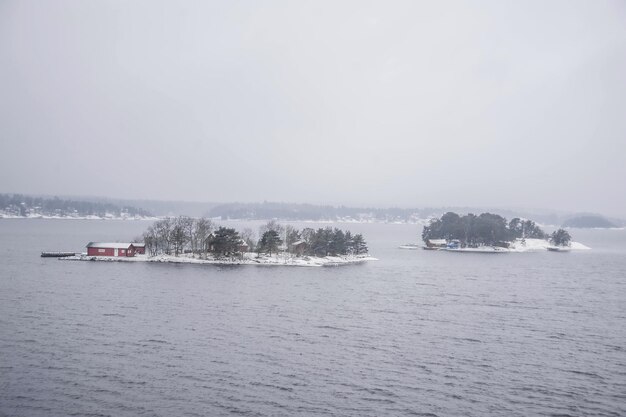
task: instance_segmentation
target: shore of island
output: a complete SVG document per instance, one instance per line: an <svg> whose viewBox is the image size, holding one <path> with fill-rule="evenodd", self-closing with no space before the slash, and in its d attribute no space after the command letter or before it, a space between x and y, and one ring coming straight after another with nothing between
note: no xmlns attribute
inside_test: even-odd
<svg viewBox="0 0 626 417"><path fill-rule="evenodd" d="M517 239L511 243L509 247L489 246L471 247L443 248L442 250L453 252L476 252L485 253L489 252L500 253L512 253L535 252L540 252L549 250L555 247L550 241L543 239L527 238L529 239ZM590 250L591 248L579 242L570 242L569 246L565 247L569 250Z"/></svg>
<svg viewBox="0 0 626 417"><path fill-rule="evenodd" d="M414 243L409 243L401 245L397 248L409 250L428 249L441 251L458 252L483 253L513 253L536 252L548 251L555 247L549 240L543 239L527 238L529 239L517 239L510 243L509 247L493 246L484 245L475 247L430 247L426 245L421 245ZM579 242L570 242L569 246L565 247L569 250L578 251L590 250L591 248Z"/></svg>
<svg viewBox="0 0 626 417"><path fill-rule="evenodd" d="M187 264L214 265L249 265L272 266L317 267L341 266L348 265L361 264L370 261L376 261L379 259L366 255L334 256L317 257L315 256L295 256L283 253L268 255L249 252L235 257L215 257L209 256L205 258L200 258L186 254L182 254L178 256L161 254L156 256L142 255L138 255L131 257L122 257L90 256L86 254L82 254L68 257L58 258L63 260L84 261L119 262L141 262Z"/></svg>

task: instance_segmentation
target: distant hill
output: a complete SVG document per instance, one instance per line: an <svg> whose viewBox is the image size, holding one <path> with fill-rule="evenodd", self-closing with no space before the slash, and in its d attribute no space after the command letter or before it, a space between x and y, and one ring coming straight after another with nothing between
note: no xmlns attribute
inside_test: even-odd
<svg viewBox="0 0 626 417"><path fill-rule="evenodd" d="M224 219L247 219L254 220L277 219L289 221L359 221L363 222L372 221L403 222L417 221L430 216L432 209L373 208L359 208L340 206L268 202L267 202L261 203L232 203L222 204L212 207L208 213L208 217L216 217Z"/></svg>
<svg viewBox="0 0 626 417"><path fill-rule="evenodd" d="M609 228L618 227L618 226L602 216L596 215L583 215L579 216L573 217L565 221L562 225L563 227L578 228Z"/></svg>
<svg viewBox="0 0 626 417"><path fill-rule="evenodd" d="M148 210L126 205L116 205L111 203L87 201L65 199L61 199L57 197L46 197L32 196L17 194L0 194L0 218L5 217L13 217L36 218L42 217L63 218L139 218L154 217Z"/></svg>
<svg viewBox="0 0 626 417"><path fill-rule="evenodd" d="M606 223L589 223L593 226L568 226L572 227L619 227L625 225L623 221L616 219L608 220L602 216L561 212L543 209L521 209L482 207L433 207L411 208L375 208L306 204L272 202L252 203L236 203L213 204L205 214L208 217L226 219L264 220L273 219L288 221L338 221L379 222L396 222L417 223L432 218L437 218L446 212L473 213L490 212L509 218L519 217L525 219L533 218L538 224L556 226L567 220L593 216L603 219Z"/></svg>
<svg viewBox="0 0 626 417"><path fill-rule="evenodd" d="M199 202L191 201L137 200L109 198L105 197L64 195L59 196L0 193L0 218L14 217L121 218L169 217L182 216L248 220L265 220L274 219L286 221L424 223L429 219L441 217L445 212L456 212L462 214L487 212L497 214L507 218L534 219L538 224L555 226L561 224L565 227L626 227L626 220L607 218L596 214L564 212L542 209L520 209L500 207L465 207L459 206L408 208L389 207L385 208L357 207L278 202L232 203Z"/></svg>
<svg viewBox="0 0 626 417"><path fill-rule="evenodd" d="M287 221L333 221L384 222L400 222L413 223L422 222L427 219L440 216L449 211L456 211L464 213L474 213L487 210L482 210L478 208L454 207L399 208L395 207L387 208L374 208L288 203L272 202L264 202L260 203L230 203L215 205L208 211L207 216L215 218L258 220L275 219ZM506 210L495 210L500 214L512 217L529 217ZM554 214L541 219L548 219L554 224Z"/></svg>
<svg viewBox="0 0 626 417"><path fill-rule="evenodd" d="M116 199L91 197L93 198L85 198L90 201L99 202L104 202L122 206L130 206L143 209L159 217L165 217L185 216L196 217L209 216L210 209L216 205L216 203L206 202L174 201L150 200L136 200Z"/></svg>

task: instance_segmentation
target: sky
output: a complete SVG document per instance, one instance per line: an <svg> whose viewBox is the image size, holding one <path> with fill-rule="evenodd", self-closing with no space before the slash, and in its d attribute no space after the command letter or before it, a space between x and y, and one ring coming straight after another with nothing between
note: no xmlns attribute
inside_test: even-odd
<svg viewBox="0 0 626 417"><path fill-rule="evenodd" d="M121 198L226 202L278 201L352 205L421 207L428 206L532 207L574 211L588 211L626 218L626 1L264 1L0 1L0 192L57 195L83 195Z"/></svg>

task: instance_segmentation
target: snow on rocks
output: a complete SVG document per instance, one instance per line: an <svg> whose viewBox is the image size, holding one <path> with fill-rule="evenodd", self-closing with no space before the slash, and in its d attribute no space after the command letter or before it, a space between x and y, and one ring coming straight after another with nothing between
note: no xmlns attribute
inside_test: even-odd
<svg viewBox="0 0 626 417"><path fill-rule="evenodd" d="M525 242L521 239L517 239L511 246L508 251L515 252L542 251L547 250L551 245L548 240L540 239L525 239ZM570 249L573 250L588 250L592 248L578 242L571 242Z"/></svg>
<svg viewBox="0 0 626 417"><path fill-rule="evenodd" d="M167 255L148 256L146 255L137 255L133 257L105 257L89 256L85 254L59 259L69 260L119 262L153 262L187 264L241 265L297 266L308 267L335 266L339 266L364 263L368 261L374 261L379 259L373 257L360 255L358 256L338 256L316 257L307 256L299 257L284 254L268 255L258 255L255 253L246 253L242 256L218 258L210 257L206 259L195 258L187 254L183 254L179 256Z"/></svg>
<svg viewBox="0 0 626 417"><path fill-rule="evenodd" d="M527 238L528 239L517 239L513 242L511 244L509 248L490 246L483 246L476 248L446 248L441 250L452 252L463 252L486 253L505 253L532 252L545 251L552 246L548 240ZM572 242L568 249L573 250L588 250L592 248L578 242Z"/></svg>

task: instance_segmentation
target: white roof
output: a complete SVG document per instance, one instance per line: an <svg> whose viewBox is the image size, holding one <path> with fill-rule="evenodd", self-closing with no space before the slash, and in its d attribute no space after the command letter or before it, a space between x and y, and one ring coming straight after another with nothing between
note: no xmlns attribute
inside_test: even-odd
<svg viewBox="0 0 626 417"><path fill-rule="evenodd" d="M136 247L144 247L146 246L145 243L133 242L132 245Z"/></svg>
<svg viewBox="0 0 626 417"><path fill-rule="evenodd" d="M295 246L306 243L306 242L302 240L299 240L294 242L293 241L292 246Z"/></svg>
<svg viewBox="0 0 626 417"><path fill-rule="evenodd" d="M429 243L434 244L445 244L447 243L446 239L429 239Z"/></svg>
<svg viewBox="0 0 626 417"><path fill-rule="evenodd" d="M89 248L102 248L123 249L128 249L132 243L125 243L115 242L111 243L109 242L105 243L101 242L89 242L86 247Z"/></svg>

